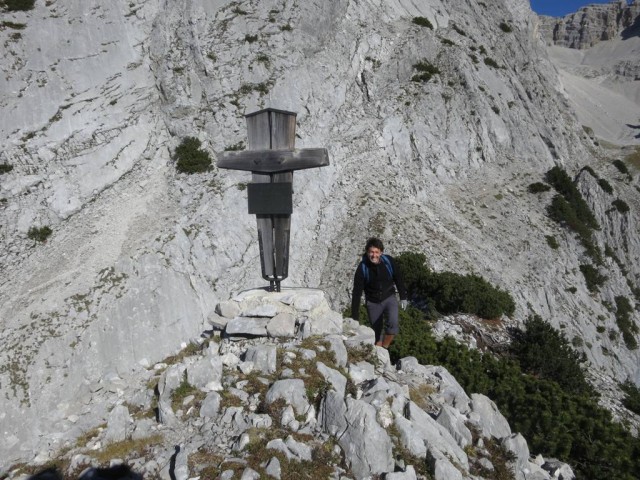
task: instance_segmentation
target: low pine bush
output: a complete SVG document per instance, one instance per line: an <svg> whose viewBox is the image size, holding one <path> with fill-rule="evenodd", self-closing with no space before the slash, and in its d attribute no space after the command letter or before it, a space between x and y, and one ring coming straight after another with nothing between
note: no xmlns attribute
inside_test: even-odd
<svg viewBox="0 0 640 480"><path fill-rule="evenodd" d="M208 152L200 149L201 143L197 138L191 137L186 137L176 149L174 154L174 158L176 161L176 167L179 172L190 174L208 171L211 167L211 159Z"/></svg>
<svg viewBox="0 0 640 480"><path fill-rule="evenodd" d="M613 189L609 182L606 180L601 178L598 181L599 186L607 193L609 194L613 194Z"/></svg>
<svg viewBox="0 0 640 480"><path fill-rule="evenodd" d="M41 227L32 227L28 230L27 237L32 240L40 242L45 242L52 233L51 227L46 226Z"/></svg>
<svg viewBox="0 0 640 480"><path fill-rule="evenodd" d="M516 346L509 357L501 357L469 349L448 337L441 341L434 340L430 325L419 310L410 309L401 313L401 331L389 349L392 361L408 356L415 356L421 364L442 365L450 371L468 393L475 392L484 394L494 400L514 431L522 432L532 451L567 462L571 465L578 479L603 480L617 479L636 480L640 471L640 440L634 437L612 418L611 413L599 405L597 395L586 383L583 373L578 364L581 360L561 335L539 318L529 319L526 331L516 332ZM555 372L556 364L562 373ZM568 380L562 375L575 377Z"/></svg>
<svg viewBox="0 0 640 480"><path fill-rule="evenodd" d="M419 72L412 77L412 81L417 82L427 82L435 75L439 74L440 70L435 66L426 60L423 60L413 65L413 68Z"/></svg>
<svg viewBox="0 0 640 480"><path fill-rule="evenodd" d="M425 263L426 258L422 254L408 253L403 253L396 258L404 276L409 295L421 303L426 303L429 308L443 314L447 314L461 312L475 314L483 318L497 318L504 314L508 316L512 315L515 310L515 304L509 293L493 286L478 275L463 275L450 272L435 273L429 270Z"/></svg>
<svg viewBox="0 0 640 480"><path fill-rule="evenodd" d="M599 273L598 268L588 264L584 264L579 267L581 272L583 273L588 290L593 293L599 291L599 287L607 280L607 277Z"/></svg>
<svg viewBox="0 0 640 480"><path fill-rule="evenodd" d="M550 186L544 183L540 182L536 182L529 185L528 188L529 193L535 194L538 193L542 193L550 190L551 188Z"/></svg>
<svg viewBox="0 0 640 480"><path fill-rule="evenodd" d="M433 26L429 19L428 18L419 16L420 17L414 17L412 20L413 23L420 26L425 27L426 27L433 30Z"/></svg>
<svg viewBox="0 0 640 480"><path fill-rule="evenodd" d="M27 11L33 9L35 4L35 0L0 0L0 6L4 7L8 11Z"/></svg>
<svg viewBox="0 0 640 480"><path fill-rule="evenodd" d="M635 413L640 415L640 389L636 385L629 381L627 381L620 385L621 390L626 394L622 402L625 407Z"/></svg>

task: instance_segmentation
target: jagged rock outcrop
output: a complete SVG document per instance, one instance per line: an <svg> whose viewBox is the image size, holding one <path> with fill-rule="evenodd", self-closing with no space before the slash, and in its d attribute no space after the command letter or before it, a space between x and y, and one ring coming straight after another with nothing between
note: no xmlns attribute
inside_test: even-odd
<svg viewBox="0 0 640 480"><path fill-rule="evenodd" d="M634 0L630 3L625 0L603 4L593 4L582 7L576 12L560 18L541 16L541 33L549 44L571 48L580 49L590 48L600 42L614 39L620 35L627 36L635 36L640 34L640 1Z"/></svg>
<svg viewBox="0 0 640 480"><path fill-rule="evenodd" d="M617 342L604 355L593 322L600 316L615 330L614 314L587 290L579 269L584 251L572 234L549 221L545 211L549 197L529 195L526 187L557 163L574 172L587 163L605 163L605 157L579 124L537 32L538 22L526 0L318 2L163 0L102 2L74 0L37 2L33 11L3 14L0 91L8 92L0 101L0 163L14 167L0 176L0 247L3 261L0 282L0 421L3 458L34 451L40 445L58 446L61 436L80 434L88 428L83 411L106 420L109 409L102 396L121 392L141 372L213 326L241 334L250 315L228 319L219 303L242 289L261 285L254 220L246 214L246 174L215 169L193 177L176 173L171 155L184 136L196 136L211 155L245 143L244 114L268 106L298 112L298 147L328 147L332 164L321 171L296 173L289 285L321 286L336 311L348 298L349 285L366 236L381 235L392 253L408 249L425 253L434 271L475 272L512 293L518 305L514 321L539 312L570 337L590 335L581 348L604 379L640 381L638 353ZM253 334L287 339L295 329L289 310L264 319ZM305 324L302 335L339 334L340 318L328 309L322 322ZM635 179L620 191L637 223ZM429 82L413 81L421 61L434 65L438 71ZM28 237L30 227L50 226L53 233L43 244ZM227 352L221 358L248 370L253 361ZM158 408L170 423L173 411L163 397ZM364 364L349 370L364 379L373 372ZM557 236L563 248L552 252L544 237ZM216 382L214 378L208 412L216 412ZM623 283L611 271L611 293ZM418 16L428 19L433 29L413 22ZM270 369L268 352L257 354ZM371 336L364 330L349 344ZM634 243L627 258L638 258ZM184 363L196 376L198 366Z"/></svg>
<svg viewBox="0 0 640 480"><path fill-rule="evenodd" d="M296 333L287 338L257 335L250 329L244 334L215 329L202 338L198 349L191 348L182 354L137 374L136 382L130 380L122 392L103 392L100 399L112 405L104 426L92 429L76 441L71 430L61 434L58 447L42 450L39 458L58 457L69 475L108 458L110 445L118 444L119 459L111 459L111 465L126 462L145 477L183 480L200 476L211 478L277 478L302 462L306 470L313 469L316 478L366 479L376 475L389 479L433 478L438 480L490 478L496 462L509 464L518 480L531 479L574 478L568 465L539 456L532 460L525 438L512 433L508 423L489 399L476 393L469 396L443 367L423 366L410 356L391 366L387 350L356 340L372 330L348 318L338 335L303 337L305 323L319 323L326 317L327 303L321 291L299 290L269 293L262 290L247 292L220 305L219 312L255 312L250 321L260 324L276 312L287 312L295 316ZM223 364L221 389L213 389L192 371L195 364ZM271 371L269 358L249 352L274 352L279 367ZM367 379L351 374L353 364L372 372ZM497 455L489 445L500 445L513 456ZM159 412L157 420L148 416L156 404ZM217 368L211 368L211 379L220 376ZM92 417L92 412L83 412L77 419ZM9 478L22 478L15 472L7 472ZM343 366L337 362L347 352Z"/></svg>

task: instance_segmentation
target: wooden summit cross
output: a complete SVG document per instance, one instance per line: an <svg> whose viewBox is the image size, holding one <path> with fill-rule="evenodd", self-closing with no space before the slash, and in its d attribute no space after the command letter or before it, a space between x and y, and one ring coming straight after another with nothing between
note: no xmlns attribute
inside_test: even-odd
<svg viewBox="0 0 640 480"><path fill-rule="evenodd" d="M268 108L246 115L248 135L247 150L240 152L225 152L220 155L217 164L219 168L252 171L252 182L247 185L248 197L248 214L256 214L259 246L263 279L270 281L270 291L280 291L280 282L288 276L289 245L292 208L292 190L293 171L329 165L328 151L324 148L295 150L296 113Z"/></svg>

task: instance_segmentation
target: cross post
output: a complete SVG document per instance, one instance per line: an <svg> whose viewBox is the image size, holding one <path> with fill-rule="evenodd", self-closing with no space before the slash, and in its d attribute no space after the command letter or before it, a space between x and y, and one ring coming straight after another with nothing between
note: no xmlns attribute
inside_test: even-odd
<svg viewBox="0 0 640 480"><path fill-rule="evenodd" d="M319 167L330 165L327 149L295 149L296 113L268 108L246 115L248 135L247 150L239 152L224 152L219 155L217 163L218 168L252 171L252 182L247 185L248 199L248 214L256 214L258 233L258 238L262 272L262 277L270 282L269 291L280 291L280 284L288 275L290 233L291 227L293 170Z"/></svg>

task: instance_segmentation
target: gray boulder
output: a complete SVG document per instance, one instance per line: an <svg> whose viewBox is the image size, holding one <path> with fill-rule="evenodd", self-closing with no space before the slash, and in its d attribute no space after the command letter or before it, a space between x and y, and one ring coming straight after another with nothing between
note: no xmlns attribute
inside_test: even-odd
<svg viewBox="0 0 640 480"><path fill-rule="evenodd" d="M338 441L344 452L346 461L356 479L364 479L372 475L385 473L393 470L394 464L392 453L392 444L387 432L376 422L376 411L374 407L362 401L348 398L346 400L347 409L345 417L347 425L346 429Z"/></svg>
<svg viewBox="0 0 640 480"><path fill-rule="evenodd" d="M218 391L222 390L223 359L218 356L203 356L193 363L187 366L186 370L187 374L187 380L189 384L205 392L212 391Z"/></svg>
<svg viewBox="0 0 640 480"><path fill-rule="evenodd" d="M110 413L107 422L107 426L105 434L105 441L108 443L118 442L126 440L130 435L130 426L132 421L127 407L123 405L116 405Z"/></svg>
<svg viewBox="0 0 640 480"><path fill-rule="evenodd" d="M267 336L267 331L266 329L269 319L265 318L239 317L235 317L228 322L225 328L226 335L232 337L244 337L263 336Z"/></svg>
<svg viewBox="0 0 640 480"><path fill-rule="evenodd" d="M247 361L253 362L254 368L265 374L273 374L276 370L277 350L275 345L257 345L248 348L244 356L244 360Z"/></svg>
<svg viewBox="0 0 640 480"><path fill-rule="evenodd" d="M436 421L448 431L456 441L461 448L464 448L472 443L472 434L465 424L465 417L460 414L457 410L450 406L445 404L442 407L436 419Z"/></svg>
<svg viewBox="0 0 640 480"><path fill-rule="evenodd" d="M267 332L270 337L278 337L293 338L296 334L296 319L291 313L279 313L269 320L266 327Z"/></svg>
<svg viewBox="0 0 640 480"><path fill-rule="evenodd" d="M230 300L221 302L216 306L215 311L216 314L227 319L232 319L236 317L240 314L240 308L237 302Z"/></svg>
<svg viewBox="0 0 640 480"><path fill-rule="evenodd" d="M221 397L219 393L215 391L211 391L213 392L209 392L202 403L200 410L199 416L207 418L207 417L212 418L217 416L220 410Z"/></svg>
<svg viewBox="0 0 640 480"><path fill-rule="evenodd" d="M471 394L471 407L472 411L469 418L479 429L483 437L492 437L499 439L510 436L511 432L510 426L504 416L502 415L493 401L484 395L480 394Z"/></svg>
<svg viewBox="0 0 640 480"><path fill-rule="evenodd" d="M332 385L333 389L340 395L344 397L346 389L347 379L338 371L334 369L328 367L321 362L317 362L316 365L319 372L324 378L328 382Z"/></svg>
<svg viewBox="0 0 640 480"><path fill-rule="evenodd" d="M348 355L342 336L343 335L335 334L333 335L328 335L324 338L329 344L330 350L334 353L337 365L344 368L347 364L348 359Z"/></svg>
<svg viewBox="0 0 640 480"><path fill-rule="evenodd" d="M310 406L306 393L304 382L300 379L281 379L283 380L278 380L270 387L265 396L265 401L267 405L269 405L282 398L287 404L292 406L298 415L302 415L306 414Z"/></svg>

